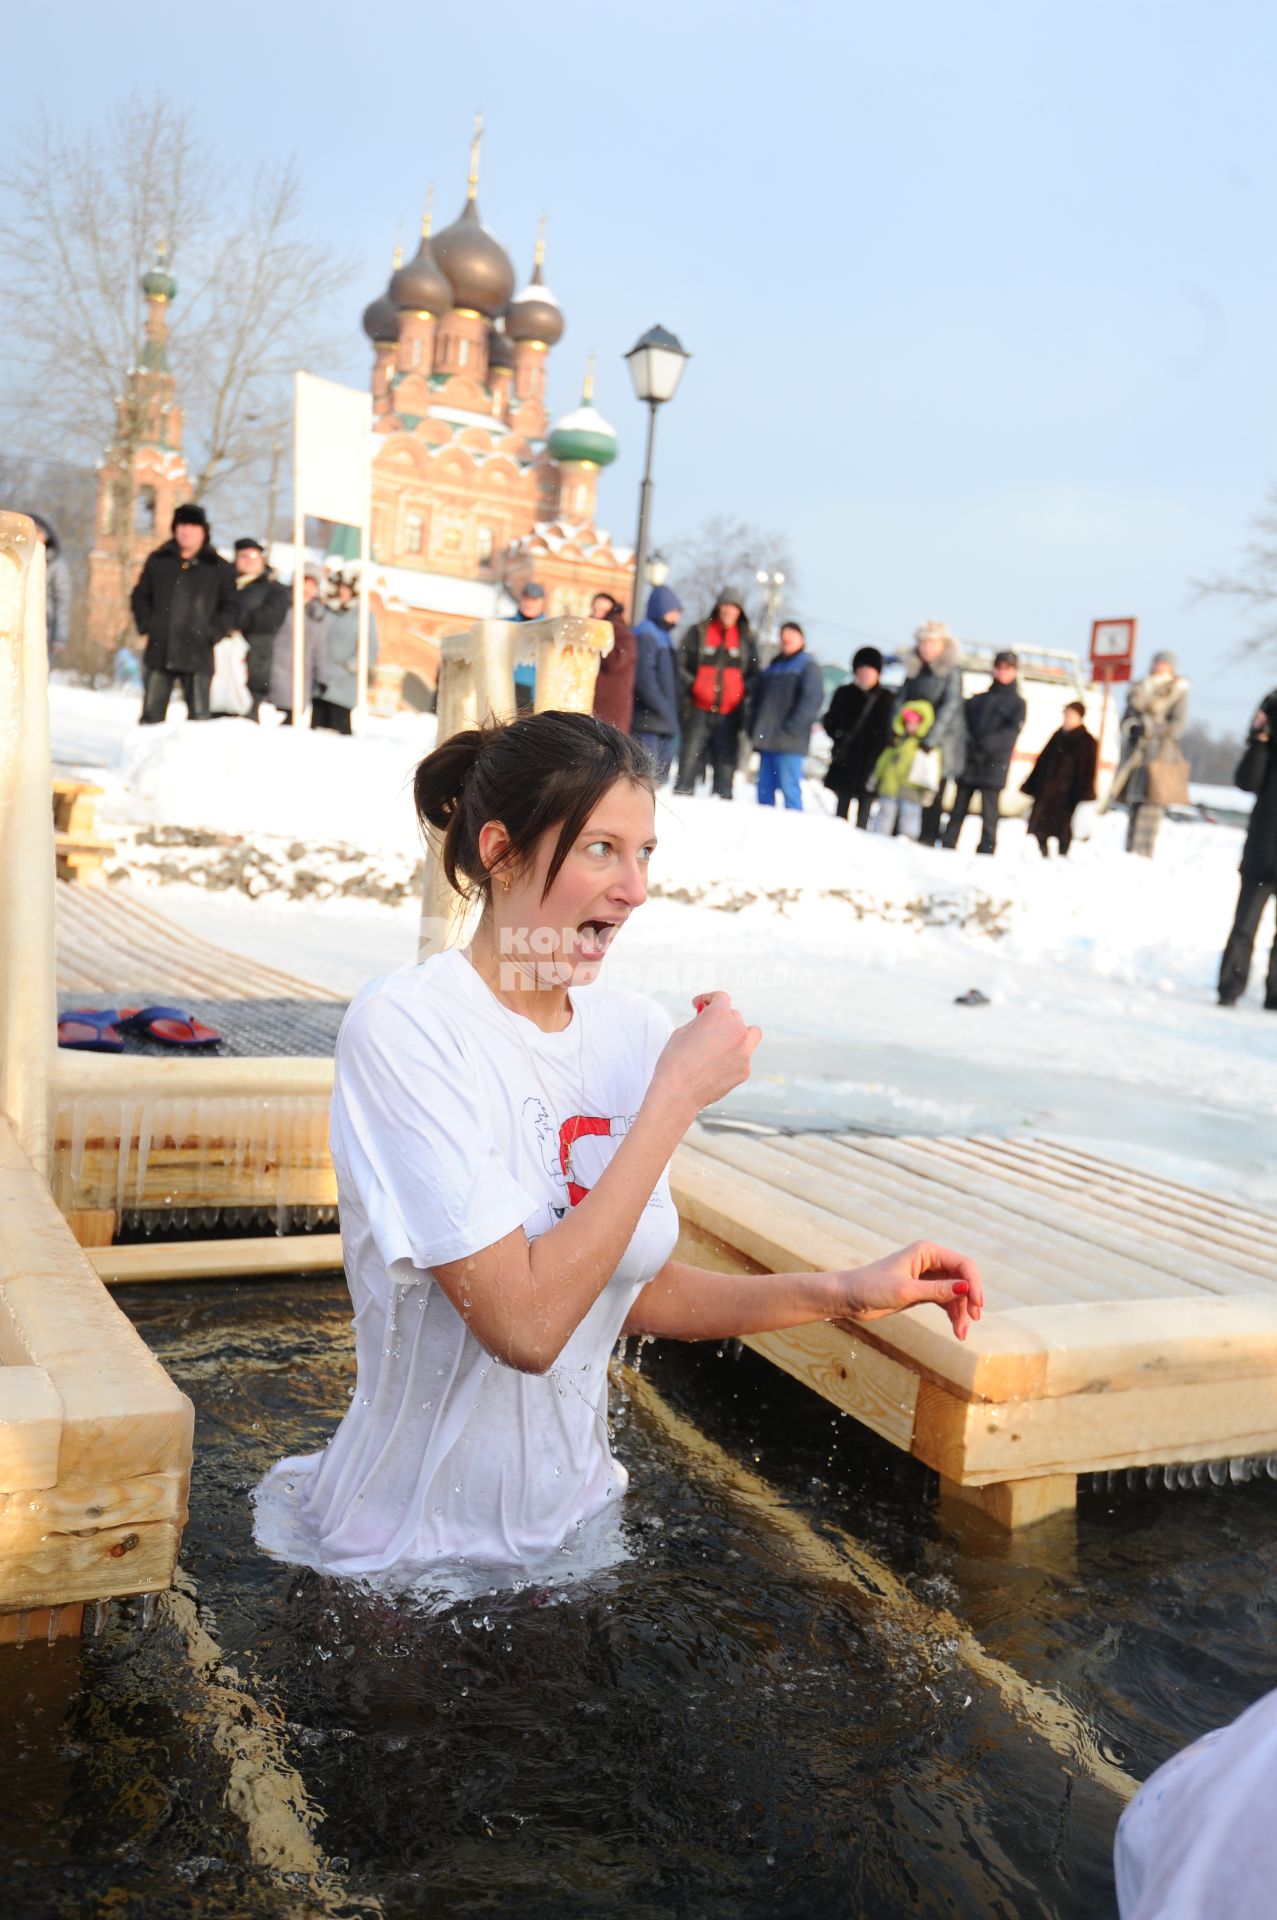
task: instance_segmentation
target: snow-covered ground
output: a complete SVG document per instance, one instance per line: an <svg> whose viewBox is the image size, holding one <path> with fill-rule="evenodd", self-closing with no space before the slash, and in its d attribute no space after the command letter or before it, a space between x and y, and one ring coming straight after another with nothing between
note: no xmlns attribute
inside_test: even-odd
<svg viewBox="0 0 1277 1920"><path fill-rule="evenodd" d="M1214 975L1235 902L1241 830L1168 821L1151 864L1123 853L1124 816L1093 819L1068 861L1043 861L1019 822L1003 823L996 860L876 839L829 817L824 790L811 787L803 816L757 808L741 781L736 804L660 796L651 900L618 941L606 977L647 991L678 1012L704 986L726 986L766 1034L751 1081L723 1111L759 1123L884 1126L907 1131L1044 1131L1174 1176L1277 1206L1277 1016L1261 1010L1257 981L1243 1006L1226 1012L1215 1006ZM369 725L355 741L234 723L137 729L137 697L55 684L50 695L56 761L92 770L127 879L193 931L344 991L414 955L420 851L411 809L411 769L433 742L433 719L411 715ZM990 996L989 1006L958 1007L954 996L973 986Z"/></svg>

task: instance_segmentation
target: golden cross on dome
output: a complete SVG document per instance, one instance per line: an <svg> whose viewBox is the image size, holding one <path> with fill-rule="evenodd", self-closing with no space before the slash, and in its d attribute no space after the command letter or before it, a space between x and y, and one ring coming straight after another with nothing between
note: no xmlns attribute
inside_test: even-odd
<svg viewBox="0 0 1277 1920"><path fill-rule="evenodd" d="M433 184L427 188L426 199L422 217L421 230L422 239L428 239L431 233L435 188Z"/></svg>
<svg viewBox="0 0 1277 1920"><path fill-rule="evenodd" d="M545 239L547 223L547 217L544 213L539 217L538 228L538 236L534 251L534 268L539 268L543 265L545 253Z"/></svg>
<svg viewBox="0 0 1277 1920"><path fill-rule="evenodd" d="M596 355L591 353L587 356L585 376L583 384L582 399L583 404L587 405L592 404L594 397Z"/></svg>
<svg viewBox="0 0 1277 1920"><path fill-rule="evenodd" d="M470 168L468 182L468 196L471 201L476 200L479 175L479 161L480 145L484 130L483 116L481 111L476 113L470 153Z"/></svg>

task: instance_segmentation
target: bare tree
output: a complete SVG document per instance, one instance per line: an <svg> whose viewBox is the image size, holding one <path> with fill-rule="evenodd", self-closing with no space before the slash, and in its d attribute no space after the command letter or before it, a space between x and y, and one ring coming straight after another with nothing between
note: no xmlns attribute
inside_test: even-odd
<svg viewBox="0 0 1277 1920"><path fill-rule="evenodd" d="M1227 596L1240 604L1254 624L1253 630L1240 649L1243 654L1266 656L1277 654L1277 485L1270 489L1265 507L1251 522L1251 538L1242 550L1239 571L1211 576L1193 583L1197 597Z"/></svg>
<svg viewBox="0 0 1277 1920"><path fill-rule="evenodd" d="M759 571L784 573L786 609L792 609L796 584L795 569L788 542L784 535L765 531L741 519L718 516L709 518L693 531L664 544L671 563L671 578L689 614L699 617L709 613L722 586L735 586L744 595L747 614L757 624L764 604L764 591L756 577Z"/></svg>
<svg viewBox="0 0 1277 1920"><path fill-rule="evenodd" d="M168 348L187 427L184 447L195 493L262 511L273 444L282 436L290 402L286 376L297 366L333 360L341 344L323 328L324 310L351 277L351 267L301 230L302 194L294 162L241 183L216 162L185 111L158 97L125 101L111 113L102 132L67 132L43 117L16 139L18 159L0 181L16 212L0 224L0 320L7 343L0 406L15 444L50 446L91 459L131 428L119 405L142 338L144 302L139 283L162 240L179 281Z"/></svg>
<svg viewBox="0 0 1277 1920"><path fill-rule="evenodd" d="M1179 745L1190 762L1193 780L1206 784L1232 786L1236 767L1244 752L1241 738L1225 733L1216 733L1200 722L1192 722L1185 730Z"/></svg>

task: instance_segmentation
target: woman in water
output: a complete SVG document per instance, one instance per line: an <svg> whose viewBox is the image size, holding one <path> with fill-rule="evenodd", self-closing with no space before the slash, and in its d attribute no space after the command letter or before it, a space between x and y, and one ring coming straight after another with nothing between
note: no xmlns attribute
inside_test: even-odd
<svg viewBox="0 0 1277 1920"><path fill-rule="evenodd" d="M444 833L443 860L450 883L484 903L471 946L438 953L364 987L345 1017L337 1048L330 1134L356 1337L357 1379L349 1408L324 1454L280 1464L258 1493L262 1543L333 1573L411 1579L452 1566L534 1567L623 1494L627 1476L608 1448L607 1359L622 1333L716 1340L824 1320L869 1320L926 1301L943 1306L959 1339L982 1310L981 1280L972 1262L925 1242L852 1271L723 1275L672 1258L679 1227L667 1180L670 1157L696 1115L746 1080L759 1036L721 991L697 996L693 1018L678 1029L642 994L587 987L644 896L655 839L651 763L630 738L590 715L552 711L454 735L419 764L414 792L420 820Z"/></svg>

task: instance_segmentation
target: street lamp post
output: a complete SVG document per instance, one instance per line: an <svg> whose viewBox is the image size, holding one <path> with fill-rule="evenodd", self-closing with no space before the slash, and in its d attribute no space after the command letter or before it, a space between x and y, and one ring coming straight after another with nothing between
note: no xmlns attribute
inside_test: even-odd
<svg viewBox="0 0 1277 1920"><path fill-rule="evenodd" d="M775 629L785 578L783 571L777 570L770 571L758 570L756 574L757 583L764 589L764 634L767 645L775 644L778 638Z"/></svg>
<svg viewBox="0 0 1277 1920"><path fill-rule="evenodd" d="M642 618L644 581L646 571L652 488L651 473L657 408L673 397L689 356L676 337L659 325L649 329L625 357L636 397L649 407L649 415L635 552L635 573L632 619L635 624Z"/></svg>

